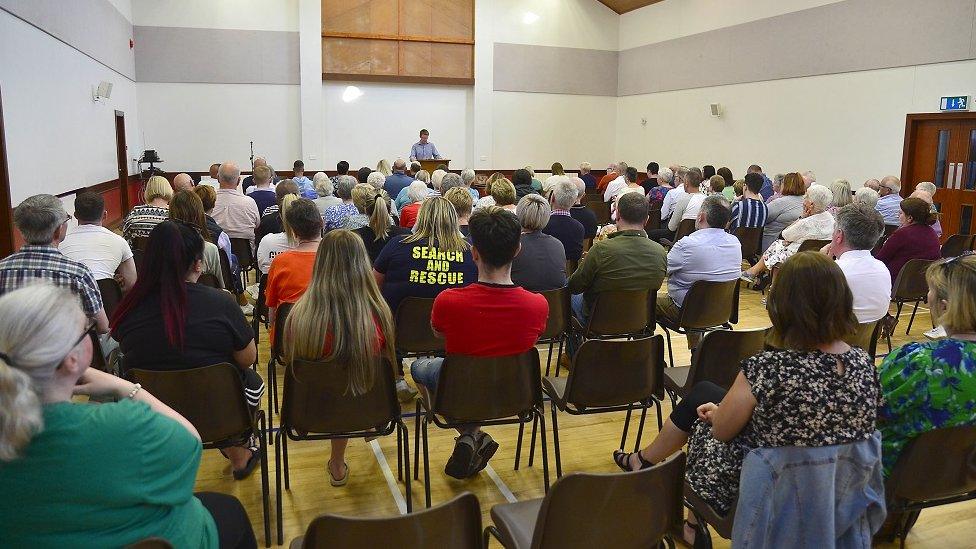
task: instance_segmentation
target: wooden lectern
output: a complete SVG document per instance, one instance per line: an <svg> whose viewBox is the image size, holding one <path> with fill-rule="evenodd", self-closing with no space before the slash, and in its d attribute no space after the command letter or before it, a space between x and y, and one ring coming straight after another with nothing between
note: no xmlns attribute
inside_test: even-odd
<svg viewBox="0 0 976 549"><path fill-rule="evenodd" d="M442 159L430 160L418 160L422 167L422 169L432 174L436 169L441 164L449 166L450 159L443 158Z"/></svg>

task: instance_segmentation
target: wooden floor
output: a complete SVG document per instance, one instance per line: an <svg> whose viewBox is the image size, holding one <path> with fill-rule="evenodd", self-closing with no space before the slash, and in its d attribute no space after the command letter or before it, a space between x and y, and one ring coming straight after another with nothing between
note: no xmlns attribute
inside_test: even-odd
<svg viewBox="0 0 976 549"><path fill-rule="evenodd" d="M403 513L404 485L392 483L396 477L396 438L391 436L369 442L351 440L346 456L351 478L345 487L330 487L326 467L330 446L327 441L288 443L292 490L284 492L283 505L285 544L302 533L315 516L325 513L361 516L379 516ZM480 500L484 524L489 524L491 506L510 501L543 497L542 469L538 454L534 467L526 467L527 441L520 471L513 471L517 426L504 426L486 429L501 446L488 467L477 477L464 481L453 480L444 473L444 466L453 447L454 433L431 428L430 457L433 504L445 501L465 491L473 492ZM624 417L622 413L585 416L559 415L559 423L563 472L617 472L610 455L619 443ZM966 502L924 511L906 543L911 548L953 548L976 547L976 502ZM259 469L248 479L236 483L232 478L228 463L216 450L205 451L195 489L233 494L243 502L251 518L260 545L264 543ZM769 322L757 292L743 290L739 328L768 327ZM920 310L910 336L904 336L907 314L899 324L900 333L894 344L923 339L922 332L931 327L927 310ZM675 360L680 366L688 363L689 355L683 337L675 339ZM416 510L424 507L422 467L421 480L413 484L413 505ZM642 446L651 441L656 433L656 420L652 411L645 426ZM259 355L263 376L269 353L266 334L262 333ZM627 446L633 447L638 421L633 417ZM272 497L274 493L274 460L272 451L269 461ZM731 543L712 534L716 547L729 547ZM407 419L413 453L413 416ZM551 479L555 480L554 466L550 458ZM412 404L404 407L404 412L413 412ZM664 404L665 418L671 406ZM272 522L272 544L276 541ZM888 349L881 343L879 353Z"/></svg>

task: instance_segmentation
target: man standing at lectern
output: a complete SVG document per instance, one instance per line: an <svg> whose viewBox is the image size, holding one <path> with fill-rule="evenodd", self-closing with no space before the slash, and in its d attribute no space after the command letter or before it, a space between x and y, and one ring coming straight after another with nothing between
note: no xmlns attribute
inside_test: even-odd
<svg viewBox="0 0 976 549"><path fill-rule="evenodd" d="M434 160L442 158L434 144L428 142L429 133L427 129L422 129L419 134L420 138L419 142L414 144L411 149L410 158L411 161L418 160Z"/></svg>

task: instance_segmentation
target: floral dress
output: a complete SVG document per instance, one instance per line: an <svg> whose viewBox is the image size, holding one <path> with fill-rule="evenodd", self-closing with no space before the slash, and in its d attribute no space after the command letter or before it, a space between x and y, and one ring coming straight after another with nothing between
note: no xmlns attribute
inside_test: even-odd
<svg viewBox="0 0 976 549"><path fill-rule="evenodd" d="M880 392L876 370L870 357L860 348L852 348L844 354L834 355L819 351L804 352L787 350L763 352L742 362L741 368L757 404L750 420L742 431L730 442L722 442L712 437L710 425L699 420L695 422L690 436L686 480L705 501L721 514L727 514L738 496L740 470L746 454L753 448L791 446L819 447L855 442L869 438L874 432ZM844 374L837 373L837 360L844 365Z"/></svg>
<svg viewBox="0 0 976 549"><path fill-rule="evenodd" d="M932 430L976 423L976 342L950 339L936 341L914 342L905 345L888 354L880 367L880 380L885 402L879 412L879 429L882 434L882 453L884 473L887 478L906 444L920 434Z"/></svg>
<svg viewBox="0 0 976 549"><path fill-rule="evenodd" d="M782 231L782 239L776 240L766 251L763 256L767 269L771 269L777 266L796 253L805 240L827 240L832 238L835 222L833 215L826 211L799 219Z"/></svg>

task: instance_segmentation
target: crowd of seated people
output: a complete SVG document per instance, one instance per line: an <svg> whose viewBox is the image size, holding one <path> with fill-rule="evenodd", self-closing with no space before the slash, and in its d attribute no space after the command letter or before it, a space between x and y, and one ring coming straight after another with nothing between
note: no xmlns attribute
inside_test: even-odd
<svg viewBox="0 0 976 549"><path fill-rule="evenodd" d="M232 496L192 492L200 456L199 438L193 426L138 385L88 367L93 352L89 332L110 333L119 344L122 369L179 370L226 362L238 367L248 404L259 406L265 383L251 368L256 359L255 334L231 294L196 283L203 272L222 277L218 249L230 252L229 237L254 241L260 270L268 275L265 298L273 321L281 304L294 304L281 334L286 363L298 359L322 361L349 369L349 394L360 394L372 388L375 361L388 359L397 370L396 395L405 403L417 394L403 375L404 357L395 349L395 311L406 297L434 298L431 325L449 355L505 356L532 349L546 325L549 307L539 292L568 287L574 314L584 325L602 291L643 289L655 298L657 317L675 320L694 281L733 281L742 275L742 248L732 231L743 226L776 236L746 276L777 268L766 307L780 347L746 359L731 390L700 382L676 405L658 438L638 453L615 452L613 459L622 470L643 469L688 446L687 483L719 513L729 511L740 492L739 474L745 454L757 447L818 447L869 442L876 429L881 432L880 459L866 464L888 475L909 441L931 429L976 423L976 307L976 255L941 260L931 189L921 183L911 198L901 199L897 177L878 180L881 195L867 185L853 194L846 180L821 187L812 172L785 174L777 184L755 166L746 171L739 197L729 168L650 165L642 185L635 169L618 162L603 180L573 176L554 163L551 176L536 178L530 167L516 171L512 181L494 174L483 198L473 187L475 171L437 173L428 184L417 167L399 160L383 168L328 176L303 177L304 164L295 163L295 178L279 179L265 162L258 165L244 194L238 185L240 170L229 161L214 169L219 189L160 177L147 186L145 206L125 218L126 238L148 238L138 274L127 241L101 225L106 210L99 194L79 193L75 206L79 227L67 232L68 216L57 198L42 194L22 201L13 218L29 245L0 262L0 425L24 425L0 432L0 480L22 502L34 502L43 512L27 513L24 504L0 503L0 529L20 545L31 545L45 522L61 520L59 545L126 545L155 533L178 545L191 539L207 546L254 547L254 535L243 507ZM843 342L862 325L887 315L892 283L903 265L913 258L937 260L926 272L932 321L946 328L946 339L905 344L888 355L877 370L864 350ZM485 469L499 444L487 433L469 425L461 428L444 472L461 480ZM670 206L664 222L694 219L695 231L665 249L644 231L653 202ZM248 477L261 460L254 434L219 444L235 480ZM614 228L584 253L584 240L597 236L595 212L584 204L589 182L613 196ZM83 495L84 509L112 513L131 526L124 530L63 515L81 503L55 499L60 489ZM410 368L414 385L428 393L435 389L444 357L415 360ZM112 320L106 317L95 280L114 277L126 292ZM330 484L342 487L349 479L345 440L335 440L327 466ZM138 479L125 477L99 459L107 451L149 463ZM882 236L893 203L900 223L873 257L871 252ZM109 396L119 402L97 405L72 404L72 395ZM690 544L703 533L690 514L682 536ZM820 252L796 253L806 239L830 241ZM76 471L69 487L53 485L64 471ZM117 499L108 487L137 484ZM580 342L574 337L562 362L567 365ZM259 206L260 193L273 193L273 204ZM403 194L410 201L399 209L391 198ZM883 496L883 486L870 485L875 497Z"/></svg>

